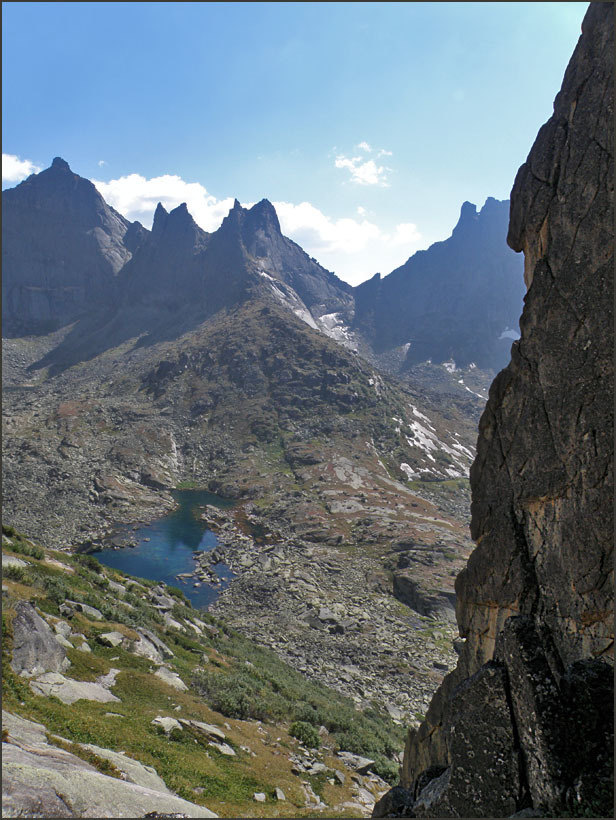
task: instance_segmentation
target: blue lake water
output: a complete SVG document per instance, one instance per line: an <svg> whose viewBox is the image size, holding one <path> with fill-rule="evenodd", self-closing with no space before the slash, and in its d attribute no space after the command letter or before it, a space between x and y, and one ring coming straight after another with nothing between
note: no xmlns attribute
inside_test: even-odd
<svg viewBox="0 0 616 820"><path fill-rule="evenodd" d="M177 574L194 571L196 564L192 556L194 552L212 550L218 543L215 534L197 517L203 505L214 505L220 508L230 508L234 504L205 491L195 490L173 490L172 494L179 505L175 511L147 525L134 530L129 527L116 531L114 540L127 538L137 542L137 546L120 549L103 549L92 554L103 564L133 576L162 582L181 589L196 608L204 608L215 601L223 588L235 576L225 564L218 564L213 568L222 580L221 587L214 587L203 582L199 589L193 586L195 579L176 579Z"/></svg>

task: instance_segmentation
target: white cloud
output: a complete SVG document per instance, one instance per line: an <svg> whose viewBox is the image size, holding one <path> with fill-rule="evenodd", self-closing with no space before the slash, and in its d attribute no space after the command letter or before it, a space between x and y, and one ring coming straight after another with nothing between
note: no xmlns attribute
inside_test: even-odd
<svg viewBox="0 0 616 820"><path fill-rule="evenodd" d="M427 246L424 239L414 223L401 223L395 226L392 231L384 230L373 222L365 218L365 211L361 206L357 210L361 219L343 218L333 220L307 201L297 205L285 202L274 202L280 220L282 232L298 243L307 252L314 257L325 267L333 271L341 278L353 285L361 283L378 271L385 274L404 263L413 252Z"/></svg>
<svg viewBox="0 0 616 820"><path fill-rule="evenodd" d="M105 160L99 160L98 162L98 166L101 167L102 167L107 164Z"/></svg>
<svg viewBox="0 0 616 820"><path fill-rule="evenodd" d="M335 158L335 167L341 169L346 169L350 175L350 181L362 185L385 187L389 187L386 175L386 171L391 171L392 169L378 164L372 159L367 159L363 156L357 156L349 157L344 154L337 154ZM356 147L367 153L371 153L373 149L366 141L362 141ZM377 159L383 156L391 156L392 152L380 148L377 154Z"/></svg>
<svg viewBox="0 0 616 820"><path fill-rule="evenodd" d="M12 184L20 182L32 174L41 171L42 169L29 160L21 160L18 156L2 153L2 184Z"/></svg>
<svg viewBox="0 0 616 820"><path fill-rule="evenodd" d="M414 223L401 223L396 225L394 233L391 238L391 242L395 245L406 245L410 246L415 244L421 240L421 235Z"/></svg>
<svg viewBox="0 0 616 820"><path fill-rule="evenodd" d="M274 206L279 217L282 231L303 247L318 256L319 251L333 251L353 254L362 251L370 241L380 236L381 232L377 225L363 218L362 222L350 218L330 219L311 203L303 202L298 205L285 202L275 202Z"/></svg>
<svg viewBox="0 0 616 820"><path fill-rule="evenodd" d="M220 200L213 196L199 183L188 183L179 176L166 174L148 179L136 173L106 182L91 180L108 203L130 220L138 220L147 227L151 226L156 204L160 201L166 209L170 210L185 202L189 211L197 223L205 230L210 232L216 230L233 205L233 197Z"/></svg>
<svg viewBox="0 0 616 820"><path fill-rule="evenodd" d="M379 166L372 160L368 160L364 161L362 157L354 157L350 158L340 154L335 160L335 167L348 170L350 174L350 180L358 184L365 185L377 185L381 187L388 187L389 185L386 179L386 173L387 169L383 166Z"/></svg>
<svg viewBox="0 0 616 820"><path fill-rule="evenodd" d="M368 219L366 209L359 205L356 217L331 218L309 202L294 203L279 201L273 203L279 218L283 234L299 244L306 252L346 281L355 286L379 271L385 274L402 264L416 249L427 246L414 223L401 223L388 230L381 228L373 219ZM163 175L148 179L138 174L131 174L108 182L92 181L108 203L130 220L137 219L150 228L156 204L160 201L168 211L185 201L196 222L207 232L216 230L233 205L233 198L218 199L212 195L199 183L189 183L177 175Z"/></svg>

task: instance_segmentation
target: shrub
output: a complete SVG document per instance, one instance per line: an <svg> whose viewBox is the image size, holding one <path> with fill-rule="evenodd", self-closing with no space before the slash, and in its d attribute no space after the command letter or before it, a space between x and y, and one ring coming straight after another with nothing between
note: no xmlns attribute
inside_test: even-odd
<svg viewBox="0 0 616 820"><path fill-rule="evenodd" d="M69 590L64 581L56 577L45 577L43 580L43 588L48 598L57 604L62 603L69 595Z"/></svg>
<svg viewBox="0 0 616 820"><path fill-rule="evenodd" d="M310 704L306 702L301 702L296 705L293 713L295 720L310 724L319 727L322 723L322 718L319 712Z"/></svg>
<svg viewBox="0 0 616 820"><path fill-rule="evenodd" d="M381 755L375 755L375 761L372 767L372 771L388 783L393 784L397 782L400 774L399 765L393 761L386 758Z"/></svg>
<svg viewBox="0 0 616 820"><path fill-rule="evenodd" d="M28 579L28 575L25 568L20 566L13 565L9 566L3 566L2 571L3 577L19 583L27 583Z"/></svg>
<svg viewBox="0 0 616 820"><path fill-rule="evenodd" d="M12 552L28 556L40 560L44 558L44 551L41 547L20 539L19 535L15 535L16 541L15 539L9 548Z"/></svg>
<svg viewBox="0 0 616 820"><path fill-rule="evenodd" d="M103 568L100 562L92 555L85 553L75 555L76 559L81 565L94 572L100 574L103 572Z"/></svg>
<svg viewBox="0 0 616 820"><path fill-rule="evenodd" d="M211 707L228 717L243 719L274 720L282 718L285 714L287 704L252 672L247 669L242 669L226 674L218 673L206 669L195 672L193 679L193 684L199 693L204 696Z"/></svg>
<svg viewBox="0 0 616 820"><path fill-rule="evenodd" d="M320 737L315 727L308 723L303 721L297 721L292 723L289 731L290 735L296 738L307 747L318 749L320 746Z"/></svg>

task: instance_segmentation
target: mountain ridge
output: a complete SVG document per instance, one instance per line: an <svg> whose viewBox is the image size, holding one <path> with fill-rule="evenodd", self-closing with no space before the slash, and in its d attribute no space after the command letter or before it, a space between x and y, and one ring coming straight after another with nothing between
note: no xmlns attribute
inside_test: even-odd
<svg viewBox="0 0 616 820"><path fill-rule="evenodd" d="M411 256L406 263L383 278L379 274L354 288L326 269L282 233L274 206L265 198L247 210L237 199L218 229L210 234L199 228L183 203L169 212L158 202L150 232L138 222L130 223L106 205L92 183L72 173L67 162L57 157L51 167L4 193L5 268L3 310L5 337L44 332L77 321L56 352L51 350L39 366L57 369L76 363L83 350L88 357L102 351L104 343L119 344L131 339L168 338L183 332L188 325L257 294L278 300L310 325L346 344L379 356L403 349L402 371L423 360L447 361L455 351L461 364L496 369L508 352L508 343L502 332L515 333L517 305L521 300L521 275L514 286L519 262L505 245L501 214L508 204L489 197L480 212L470 203L465 203L451 237ZM85 226L87 243L98 236L98 265L109 269L97 289L92 286L91 262L85 251L78 253L67 279L65 257L70 259L69 241L59 246L48 236L56 230L39 231L35 226L47 217L54 226L60 220L78 233L84 220L72 218L75 211L93 214ZM464 251L465 277L452 276L450 247L459 258ZM496 285L478 271L489 266L486 257L498 258ZM38 213L36 225L17 230L17 222L34 208ZM447 312L443 312L442 290L451 290ZM65 200L72 188L80 193L75 203ZM58 186L58 202L53 201L53 185ZM70 286L79 292L71 302ZM58 270L54 279L46 269Z"/></svg>

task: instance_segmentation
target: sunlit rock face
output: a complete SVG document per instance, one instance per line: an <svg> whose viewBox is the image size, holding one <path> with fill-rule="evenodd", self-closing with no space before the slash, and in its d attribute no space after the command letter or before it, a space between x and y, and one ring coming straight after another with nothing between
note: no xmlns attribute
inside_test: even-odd
<svg viewBox="0 0 616 820"><path fill-rule="evenodd" d="M524 250L527 293L520 325L522 338L513 345L511 363L495 378L480 426L476 459L471 470L472 500L471 534L477 545L456 583L458 624L465 643L457 666L437 691L421 728L410 733L404 759L402 785L409 790L416 816L506 816L531 806L549 816L566 813L608 816L613 806L613 360L613 56L613 6L606 3L591 3L550 119L542 128L525 164L519 170L512 193L508 242L516 251ZM494 715L492 738L483 719L469 722L467 714ZM486 743L494 753L486 758Z"/></svg>

